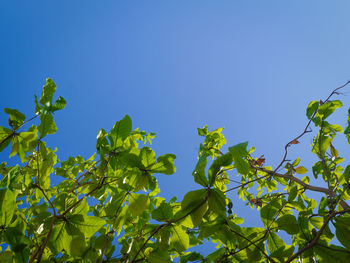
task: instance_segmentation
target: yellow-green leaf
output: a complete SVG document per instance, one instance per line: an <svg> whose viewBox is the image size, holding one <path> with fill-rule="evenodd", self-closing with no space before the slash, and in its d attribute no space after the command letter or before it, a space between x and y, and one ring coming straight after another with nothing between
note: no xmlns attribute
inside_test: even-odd
<svg viewBox="0 0 350 263"><path fill-rule="evenodd" d="M295 168L295 172L299 174L303 174L307 173L308 170L304 167L302 166L297 167Z"/></svg>

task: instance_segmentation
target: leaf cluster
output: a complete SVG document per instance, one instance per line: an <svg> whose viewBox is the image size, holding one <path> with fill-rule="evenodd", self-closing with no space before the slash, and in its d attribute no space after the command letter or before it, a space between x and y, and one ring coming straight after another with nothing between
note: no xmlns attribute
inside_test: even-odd
<svg viewBox="0 0 350 263"><path fill-rule="evenodd" d="M53 113L64 108L67 102L61 97L53 102L56 84L48 78L40 98L35 97L35 116L27 120L25 115L17 110L5 108L5 113L9 115L8 127L0 127L0 152L11 145L10 157L18 156L19 162L13 167L2 161L0 168L0 239L1 245L0 262L147 262L164 263L176 260L183 262L345 262L350 256L350 208L346 201L350 199L350 165L341 165L344 161L334 144L335 135L344 134L350 143L350 116L344 131L340 125L329 123L329 117L343 104L338 100L331 100L332 96L337 94L337 89L324 101L313 101L307 106L306 115L309 121L304 131L285 146L285 153L278 168L266 167L264 156L254 157L254 149L245 142L230 146L224 152L226 141L221 128L210 131L207 126L198 129L198 135L204 137L192 175L199 188L188 192L180 202L175 197L168 201L159 195L157 176L172 175L176 169L174 165L175 155L169 154L158 156L146 143L151 143L156 134L132 128L131 118L127 115L115 124L110 131L102 129L97 133L96 152L88 160L80 156L71 157L63 161L59 160L54 150L48 147L43 139L57 131ZM301 158L291 161L287 159L289 147L293 147L310 129L311 124L317 128L311 148L318 160L310 169L300 165ZM262 227L242 225L244 220L234 206L240 199L254 210L259 210ZM195 248L206 242L216 243L216 250L208 255L200 255ZM325 183L326 187L310 185L309 175ZM321 196L316 200L308 197L307 193L313 191ZM35 119L40 119L40 125L25 126Z"/></svg>

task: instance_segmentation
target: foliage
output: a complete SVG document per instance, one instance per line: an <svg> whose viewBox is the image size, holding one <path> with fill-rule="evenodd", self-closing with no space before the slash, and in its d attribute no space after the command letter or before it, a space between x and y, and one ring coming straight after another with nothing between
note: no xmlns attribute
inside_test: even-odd
<svg viewBox="0 0 350 263"><path fill-rule="evenodd" d="M222 133L222 128L210 131L207 126L197 131L204 139L198 153L198 160L193 172L194 181L198 184L198 189L188 192L180 203L174 198L168 201L160 196L156 177L160 174L172 175L175 171L174 161L175 155L167 154L156 157L155 151L143 144L154 139L154 134L134 129L129 115L117 122L109 132L101 128L97 136L96 153L86 160L82 156L70 157L64 161L58 160L55 150L48 148L43 138L57 131L52 112L63 109L67 103L61 96L53 103L56 84L48 78L39 100L35 96L35 116L27 121L24 114L15 109L4 109L9 116L9 127L0 127L0 151L11 146L10 157L17 155L21 163L11 167L4 161L0 166L0 235L1 243L0 262L150 262L159 263L175 261L186 262L346 262L350 255L350 208L346 201L350 199L350 166L341 165L344 160L333 143L335 136L343 132L342 126L328 122L328 117L343 104L338 100L330 100L346 84L333 91L325 101L312 101L307 108L306 115L309 121L303 132L285 145L285 153L279 165L275 168L264 166L265 160L263 156L253 157L254 148L248 148L247 141L228 148L228 152L223 150L226 141ZM288 149L299 142L300 138L311 131L312 124L317 130L310 149L319 159L309 170L299 165L300 159L288 161ZM235 190L240 199L247 200L252 209L258 209L263 227L242 227L243 219L238 216L227 193ZM205 256L193 251L204 242L215 242L217 248L215 252ZM326 187L315 186L308 183L310 175L325 183ZM321 193L319 201L306 197L309 191ZM344 133L350 143L350 116ZM25 128L26 124L40 118L40 124ZM282 231L291 239L290 245L279 235ZM232 180L232 175L241 177L239 182ZM61 178L59 183L51 184L53 179ZM239 185L228 188L231 182Z"/></svg>

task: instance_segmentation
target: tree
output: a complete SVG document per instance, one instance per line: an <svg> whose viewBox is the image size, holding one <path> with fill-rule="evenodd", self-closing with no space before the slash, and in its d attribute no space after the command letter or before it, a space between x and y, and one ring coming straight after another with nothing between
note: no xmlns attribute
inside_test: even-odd
<svg viewBox="0 0 350 263"><path fill-rule="evenodd" d="M97 152L86 160L82 156L70 157L64 161L59 161L54 150L46 146L44 138L57 130L52 113L65 108L66 102L61 96L53 104L53 96L57 86L48 78L39 100L35 96L35 116L27 120L24 114L15 109L5 108L5 113L9 115L9 128L0 127L0 152L11 145L10 157L17 155L20 163L12 167L3 162L0 166L0 232L1 244L0 262L169 262L176 260L183 262L346 262L350 257L350 207L346 201L350 199L350 165L342 167L343 159L339 154L333 142L336 135L344 133L350 144L350 112L344 132L341 126L329 123L327 119L343 103L333 99L349 82L336 89L323 101L311 101L305 113L309 121L301 134L286 144L284 156L276 168L264 166L264 156L254 157L254 148L248 148L248 142L238 144L223 150L226 141L222 133L222 128L210 131L207 126L198 130L198 134L204 138L199 150L193 174L194 181L198 184L198 190L188 192L180 203L174 198L168 201L160 196L156 177L160 174L169 175L175 173L174 154L167 154L156 157L155 152L144 144L154 139L154 134L132 128L131 118L127 115L115 124L109 132L103 129L98 132L96 147ZM299 143L300 138L311 131L311 124L317 128L310 151L319 158L310 171L299 165L300 159L292 161L287 159L289 147ZM263 227L241 227L243 219L238 216L227 193L234 190L240 199L247 200L251 208L259 210ZM197 252L187 252L188 248L196 246L206 241L217 243L217 250L206 257ZM241 178L237 186L229 188L230 180L229 173L237 173ZM307 173L325 183L326 187L311 185ZM321 198L317 201L306 196L311 191L319 193ZM279 235L282 231L292 239L290 245ZM24 128L32 121L40 117L40 124ZM49 182L54 178L61 178L59 183L54 186Z"/></svg>

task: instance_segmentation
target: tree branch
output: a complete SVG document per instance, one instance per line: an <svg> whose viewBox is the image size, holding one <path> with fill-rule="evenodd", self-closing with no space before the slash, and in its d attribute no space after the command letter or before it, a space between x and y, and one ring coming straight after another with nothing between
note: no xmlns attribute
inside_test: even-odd
<svg viewBox="0 0 350 263"><path fill-rule="evenodd" d="M313 191L324 193L332 197L336 196L336 193L331 190L327 188L315 186L310 185L302 181L298 178L290 175L288 174L281 174L274 171L268 170L261 167L251 166L253 165L249 166L253 169L262 171L269 174L273 176L275 176L288 179L293 181L304 187L306 189ZM340 202L340 203L344 209L350 209L350 206L342 199Z"/></svg>

